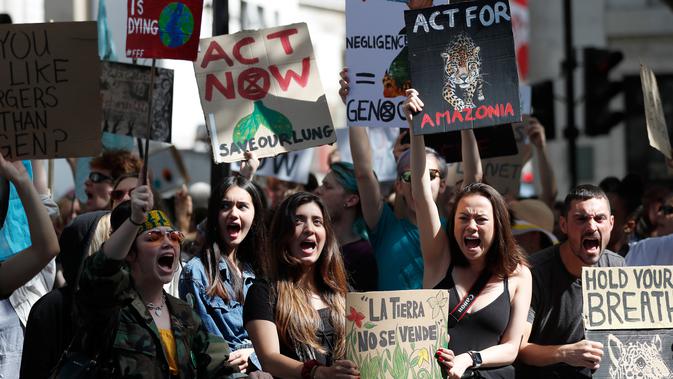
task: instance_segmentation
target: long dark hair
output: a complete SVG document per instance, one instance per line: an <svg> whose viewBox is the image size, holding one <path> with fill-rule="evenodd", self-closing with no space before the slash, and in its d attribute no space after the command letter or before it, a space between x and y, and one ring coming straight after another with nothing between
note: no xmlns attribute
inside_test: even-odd
<svg viewBox="0 0 673 379"><path fill-rule="evenodd" d="M469 263L458 246L454 233L456 212L459 202L467 196L476 195L482 196L489 200L493 208L494 222L494 232L493 241L486 255L486 269L496 276L504 278L514 273L519 264L527 265L525 256L512 235L509 212L505 202L501 195L491 186L481 183L471 183L460 190L456 195L455 202L448 219L447 232L452 263L459 267L468 267Z"/></svg>
<svg viewBox="0 0 673 379"><path fill-rule="evenodd" d="M236 250L237 267L242 271L248 264L257 276L264 276L266 237L265 217L266 207L262 193L252 182L241 176L230 176L223 180L209 199L206 232L207 246L200 258L204 265L208 280L207 295L212 296L218 296L228 303L232 296L225 290L219 270L219 262L222 257L222 253L229 250L221 235L218 220L221 209L221 203L224 196L231 187L238 187L246 191L251 197L255 213L249 232ZM236 275L231 262L225 257L224 261L226 262L234 292L233 297L242 304L244 299L242 278Z"/></svg>
<svg viewBox="0 0 673 379"><path fill-rule="evenodd" d="M306 269L300 260L294 257L289 248L295 232L296 210L303 204L314 203L321 209L326 236L324 247L313 269L314 279L319 294L330 310L330 319L335 331L337 344L331 353L338 359L344 356L345 350L345 297L348 290L346 274L338 243L327 211L319 196L305 192L300 192L290 196L280 204L275 214L269 231L276 239L269 244L270 261L269 274L277 295L277 304L275 312L275 320L281 340L291 346L303 346L325 353L316 338L315 331L320 327L320 315L311 307L309 299L310 294L309 289L298 285L299 281Z"/></svg>

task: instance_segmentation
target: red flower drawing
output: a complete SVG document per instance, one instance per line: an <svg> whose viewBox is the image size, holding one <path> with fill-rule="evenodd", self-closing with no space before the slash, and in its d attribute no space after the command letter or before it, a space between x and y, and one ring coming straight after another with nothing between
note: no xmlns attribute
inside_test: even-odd
<svg viewBox="0 0 673 379"><path fill-rule="evenodd" d="M347 316L347 320L352 321L355 323L358 328L362 328L362 323L365 317L363 313L357 312L357 311L354 307L350 307L350 315Z"/></svg>

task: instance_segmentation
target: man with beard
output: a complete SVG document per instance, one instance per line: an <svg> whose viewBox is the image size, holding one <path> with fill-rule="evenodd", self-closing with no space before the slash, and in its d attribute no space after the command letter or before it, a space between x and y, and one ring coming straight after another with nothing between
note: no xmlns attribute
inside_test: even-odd
<svg viewBox="0 0 673 379"><path fill-rule="evenodd" d="M612 267L625 265L622 257L606 249L614 222L607 196L600 188L592 185L580 185L569 192L564 201L564 210L559 220L560 228L568 237L564 243L543 250L531 256L530 261L533 280L533 292L527 324L519 354L518 378L591 378L591 371L598 368L603 354L602 343L585 339L582 317L582 288L581 277L582 267Z"/></svg>

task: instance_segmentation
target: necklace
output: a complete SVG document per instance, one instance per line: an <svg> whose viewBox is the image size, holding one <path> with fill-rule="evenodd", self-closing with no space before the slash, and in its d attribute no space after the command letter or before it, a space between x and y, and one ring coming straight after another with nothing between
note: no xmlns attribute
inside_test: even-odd
<svg viewBox="0 0 673 379"><path fill-rule="evenodd" d="M165 295L163 295L162 299L162 303L158 305L154 305L152 302L148 303L145 304L146 308L151 312L155 312L154 313L157 317L161 317L162 313L165 303Z"/></svg>

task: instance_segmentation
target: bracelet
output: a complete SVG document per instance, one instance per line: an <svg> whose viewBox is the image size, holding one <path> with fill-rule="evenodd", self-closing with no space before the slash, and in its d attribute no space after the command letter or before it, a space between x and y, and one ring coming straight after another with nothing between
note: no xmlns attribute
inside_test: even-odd
<svg viewBox="0 0 673 379"><path fill-rule="evenodd" d="M136 223L132 218L132 217L129 216L128 220L134 225L139 227L140 225L141 227L144 223L144 221L140 223Z"/></svg>
<svg viewBox="0 0 673 379"><path fill-rule="evenodd" d="M317 367L322 365L317 360L313 359L305 362L304 363L302 367L301 374L301 378L304 379L313 379L313 376Z"/></svg>
<svg viewBox="0 0 673 379"><path fill-rule="evenodd" d="M315 365L311 370L310 375L311 379L315 379L317 371L317 369L321 366L319 365Z"/></svg>

